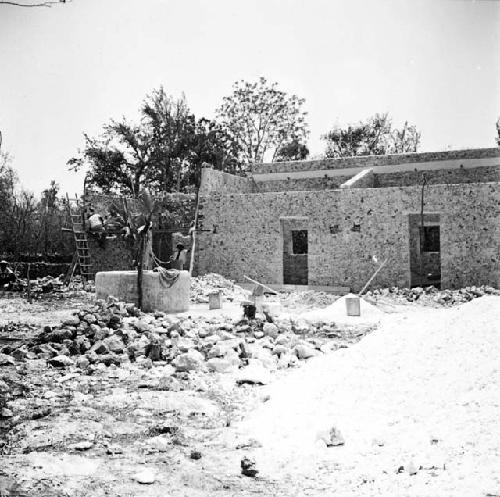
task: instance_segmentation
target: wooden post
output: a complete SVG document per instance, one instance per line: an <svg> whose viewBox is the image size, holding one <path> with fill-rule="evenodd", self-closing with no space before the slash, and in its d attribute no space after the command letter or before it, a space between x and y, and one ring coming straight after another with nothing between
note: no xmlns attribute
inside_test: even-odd
<svg viewBox="0 0 500 497"><path fill-rule="evenodd" d="M189 271L190 275L192 275L194 268L195 257L196 243L196 232L198 225L198 218L199 188L196 192L196 204L195 217L194 226L192 232L191 254L190 259Z"/></svg>
<svg viewBox="0 0 500 497"><path fill-rule="evenodd" d="M143 299L143 268L144 246L144 237L141 232L139 243L138 265L138 278L137 282L138 298L138 308L142 311Z"/></svg>
<svg viewBox="0 0 500 497"><path fill-rule="evenodd" d="M30 276L30 263L28 263L27 270L27 298L29 303L32 303L31 293Z"/></svg>

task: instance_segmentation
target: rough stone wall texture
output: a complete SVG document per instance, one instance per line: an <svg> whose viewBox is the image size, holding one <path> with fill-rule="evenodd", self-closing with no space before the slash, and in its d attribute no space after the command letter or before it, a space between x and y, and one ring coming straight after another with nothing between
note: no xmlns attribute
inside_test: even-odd
<svg viewBox="0 0 500 497"><path fill-rule="evenodd" d="M309 249L308 260L310 285L348 286L359 291L376 267L370 257L377 255L379 259L389 257L389 262L373 282L373 286L408 286L410 282L409 214L420 213L420 186L377 189L348 189L344 190L217 195L201 197L200 202L204 217L202 226L209 228L217 224L217 233L199 233L198 259L200 274L214 271L242 282L244 274L266 283L283 283L283 243L280 228L280 216L304 216L309 218ZM441 237L441 272L443 289L484 283L499 287L500 269L500 186L497 182L465 185L430 185L425 190L425 213L440 213Z"/></svg>
<svg viewBox="0 0 500 497"><path fill-rule="evenodd" d="M362 171L344 183L340 185L340 188L372 188L374 185L375 176L371 167Z"/></svg>
<svg viewBox="0 0 500 497"><path fill-rule="evenodd" d="M455 184L468 183L491 182L496 182L500 181L500 165L495 166L484 166L469 168L425 170L425 175L428 184ZM406 171L383 174L375 174L374 183L374 187L378 188L398 186L409 186L421 184L422 180L422 171Z"/></svg>
<svg viewBox="0 0 500 497"><path fill-rule="evenodd" d="M135 241L121 237L113 239L107 239L102 248L94 237L88 236L92 267L92 271L96 273L100 271L127 270L134 269L133 261L134 261L137 248Z"/></svg>
<svg viewBox="0 0 500 497"><path fill-rule="evenodd" d="M250 178L239 176L208 168L203 168L202 173L200 187L200 193L202 195L214 192L225 193L251 193L255 191L255 182Z"/></svg>
<svg viewBox="0 0 500 497"><path fill-rule="evenodd" d="M188 234L190 223L194 221L196 207L195 194L165 193L159 196L155 196L155 200L157 212L153 219L153 231L152 248L156 256L165 262L172 255L176 240L175 233ZM104 249L99 246L95 239L89 236L89 245L92 265L95 272L99 271L120 270L132 269L132 262L137 248L134 243L119 236L115 239L107 240ZM91 207L104 216L109 215L110 209L113 205L120 206L123 201L123 197L104 195L88 195L84 198L87 210ZM127 198L127 204L133 212L139 212L139 203L137 199Z"/></svg>
<svg viewBox="0 0 500 497"><path fill-rule="evenodd" d="M437 152L414 153L398 154L378 156L359 156L335 159L325 159L305 161L295 161L259 164L252 165L252 173L262 173L305 171L331 169L339 169L355 167L362 167L366 168L387 165L394 165L423 162L457 159L474 159L494 157L500 157L500 148L485 148L481 149L473 149Z"/></svg>
<svg viewBox="0 0 500 497"><path fill-rule="evenodd" d="M494 166L484 166L460 168L415 170L384 173L380 174L375 171L360 178L353 187L360 188L381 188L397 186L409 186L421 184L423 171L427 179L427 184L455 184L500 181L500 164ZM352 175L327 176L323 176L264 180L256 181L256 192L262 192L325 190L344 188L346 183L356 177ZM438 161L435 167L439 167Z"/></svg>
<svg viewBox="0 0 500 497"><path fill-rule="evenodd" d="M340 188L340 185L349 180L353 176L349 175L350 176L336 176L332 177L328 176L305 178L294 178L277 180L259 181L256 182L256 191L260 193L269 192L303 191L320 190L332 190Z"/></svg>

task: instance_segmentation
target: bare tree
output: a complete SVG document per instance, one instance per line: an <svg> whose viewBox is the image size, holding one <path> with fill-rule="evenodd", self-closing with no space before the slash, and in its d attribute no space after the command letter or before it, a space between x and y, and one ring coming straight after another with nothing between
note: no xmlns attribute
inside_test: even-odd
<svg viewBox="0 0 500 497"><path fill-rule="evenodd" d="M72 1L70 0L54 0L52 1L47 1L36 3L22 3L10 1L0 1L0 5L8 5L12 6L32 8L35 7L46 7L50 8L51 6L55 4L65 3L68 1Z"/></svg>

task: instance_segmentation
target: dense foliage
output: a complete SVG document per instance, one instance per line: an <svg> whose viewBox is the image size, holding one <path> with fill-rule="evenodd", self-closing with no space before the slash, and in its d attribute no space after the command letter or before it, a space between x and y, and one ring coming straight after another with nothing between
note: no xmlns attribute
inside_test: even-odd
<svg viewBox="0 0 500 497"><path fill-rule="evenodd" d="M190 110L184 97L175 99L167 95L162 87L147 97L140 110L140 122L135 124L123 119L119 121L112 121L104 127L102 135L95 138L85 135L85 145L78 156L67 161L71 169L77 170L88 168L87 182L105 193L117 191L137 195L141 187L148 187L152 192L163 191L188 191L196 188L199 182L201 167L205 161L217 169L235 172L238 168L235 152L224 130L215 122L205 119L197 120Z"/></svg>
<svg viewBox="0 0 500 497"><path fill-rule="evenodd" d="M295 160L307 157L308 151L305 141L307 134L306 114L302 110L303 100L294 95L290 96L262 78L255 83L241 82L235 83L232 95L224 98L222 106L217 110L217 120L197 119L190 109L184 96L177 99L167 95L162 86L147 96L140 109L138 123L133 123L124 118L119 121L113 120L103 127L102 133L96 137L85 136L85 145L78 155L67 162L72 170L87 169L87 183L104 192L119 192L137 195L142 186L153 192L164 191L193 191L199 184L202 164L207 163L216 169L234 173L242 173L248 170L248 164L261 161L268 157L272 160Z"/></svg>
<svg viewBox="0 0 500 497"><path fill-rule="evenodd" d="M267 160L276 161L280 151L286 151L289 144L295 144L296 148L300 147L308 136L308 126L306 122L307 113L302 110L305 100L295 95L288 95L283 91L278 89L277 83L268 83L266 79L262 77L256 82L241 81L234 83L232 94L224 98L221 106L217 111L218 119L237 148L239 160L244 164L259 163Z"/></svg>
<svg viewBox="0 0 500 497"><path fill-rule="evenodd" d="M420 141L421 134L416 127L405 122L401 129L393 127L389 113L376 114L365 121L343 127L337 126L321 137L326 143L325 157L330 158L370 155L380 155L411 152L417 152Z"/></svg>
<svg viewBox="0 0 500 497"><path fill-rule="evenodd" d="M0 256L19 260L24 256L38 254L45 256L49 254L60 254L66 256L74 251L72 237L62 232L62 228L66 221L66 212L62 200L58 197L59 187L53 180L48 188L43 191L39 200L33 193L18 188L18 178L11 164L11 160L8 154L0 152L0 209L2 213L0 217Z"/></svg>

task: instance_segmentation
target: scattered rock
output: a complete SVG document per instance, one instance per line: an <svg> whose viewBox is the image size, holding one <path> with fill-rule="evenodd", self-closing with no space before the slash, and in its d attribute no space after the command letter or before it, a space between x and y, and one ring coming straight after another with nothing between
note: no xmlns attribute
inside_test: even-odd
<svg viewBox="0 0 500 497"><path fill-rule="evenodd" d="M188 352L181 354L174 359L173 364L178 372L195 371L200 371L205 369L205 365L204 356L199 352L191 348Z"/></svg>
<svg viewBox="0 0 500 497"><path fill-rule="evenodd" d="M240 370L237 376L236 382L239 384L247 383L252 384L259 384L264 385L269 383L271 378L269 370L264 367L260 361L256 360L252 360L252 363L245 367Z"/></svg>
<svg viewBox="0 0 500 497"><path fill-rule="evenodd" d="M190 454L190 458L194 460L198 460L202 458L202 454L201 452L196 450L192 450Z"/></svg>
<svg viewBox="0 0 500 497"><path fill-rule="evenodd" d="M256 468L256 464L254 460L248 457L244 457L241 461L241 474L245 476L251 477L255 477L258 473L259 472Z"/></svg>
<svg viewBox="0 0 500 497"><path fill-rule="evenodd" d="M316 350L309 346L304 344L299 344L295 347L294 351L296 355L299 359L307 359L312 357L316 355L317 354Z"/></svg>
<svg viewBox="0 0 500 497"><path fill-rule="evenodd" d="M63 367L71 366L75 363L74 362L71 358L65 355L59 355L55 357L48 360L48 363L54 367L62 368Z"/></svg>
<svg viewBox="0 0 500 497"><path fill-rule="evenodd" d="M410 461L407 466L406 469L409 475L415 475L418 473L418 469L416 465L413 461Z"/></svg>
<svg viewBox="0 0 500 497"><path fill-rule="evenodd" d="M67 448L71 450L84 451L88 450L94 446L93 442L89 441L83 441L81 442L69 445Z"/></svg>
<svg viewBox="0 0 500 497"><path fill-rule="evenodd" d="M147 469L135 474L132 478L141 484L153 484L156 480L156 475L152 470Z"/></svg>
<svg viewBox="0 0 500 497"><path fill-rule="evenodd" d="M279 334L279 330L277 326L273 323L265 323L263 326L263 330L262 330L265 336L268 336L272 338L276 338Z"/></svg>
<svg viewBox="0 0 500 497"><path fill-rule="evenodd" d="M0 353L0 366L8 366L15 365L15 359L9 355L3 354L4 353Z"/></svg>
<svg viewBox="0 0 500 497"><path fill-rule="evenodd" d="M334 425L330 430L326 431L320 431L317 436L317 440L323 440L327 447L336 446L340 446L345 444L345 441L339 429L338 430Z"/></svg>
<svg viewBox="0 0 500 497"><path fill-rule="evenodd" d="M223 373L237 369L237 367L234 362L228 359L215 357L207 360L207 366L209 370L214 372Z"/></svg>

